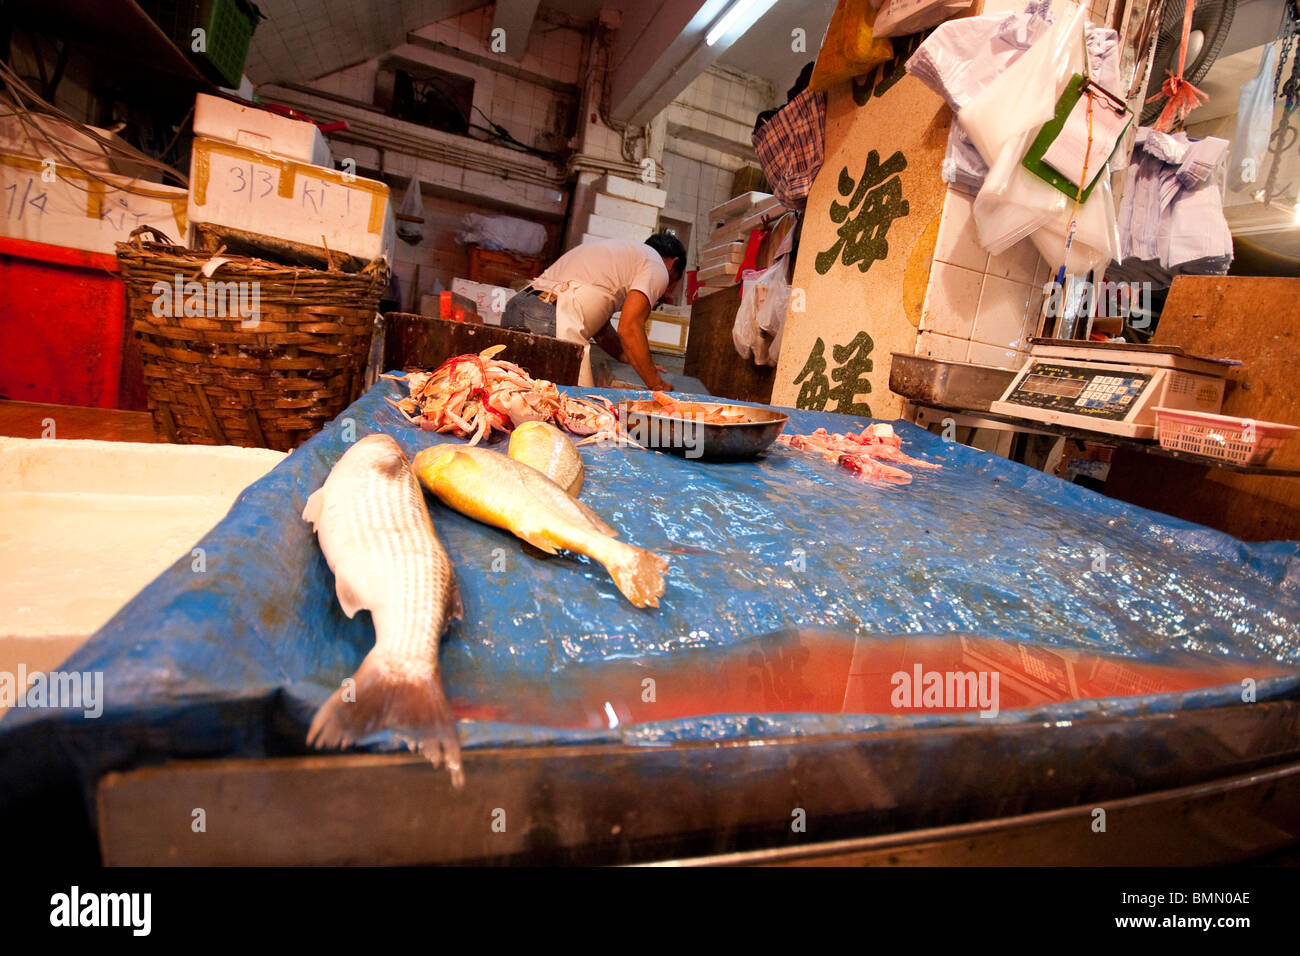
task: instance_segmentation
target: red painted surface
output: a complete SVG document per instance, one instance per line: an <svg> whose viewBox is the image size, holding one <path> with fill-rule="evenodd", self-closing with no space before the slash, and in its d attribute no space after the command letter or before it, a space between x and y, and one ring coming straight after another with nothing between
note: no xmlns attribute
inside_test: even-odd
<svg viewBox="0 0 1300 956"><path fill-rule="evenodd" d="M14 400L110 408L120 406L124 344L126 340L125 291L114 256L0 236L0 397Z"/></svg>

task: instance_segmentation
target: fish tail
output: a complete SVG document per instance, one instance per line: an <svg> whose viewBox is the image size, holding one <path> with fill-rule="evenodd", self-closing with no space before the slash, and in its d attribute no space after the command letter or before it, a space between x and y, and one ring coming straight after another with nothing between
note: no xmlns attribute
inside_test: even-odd
<svg viewBox="0 0 1300 956"><path fill-rule="evenodd" d="M317 748L342 748L379 731L390 731L424 755L436 768L445 762L455 788L463 787L464 781L456 722L442 690L436 668L411 667L409 662L371 652L363 661L351 683L337 690L316 713L308 733L307 742Z"/></svg>
<svg viewBox="0 0 1300 956"><path fill-rule="evenodd" d="M601 559L621 592L637 607L657 607L666 587L663 574L668 568L667 560L647 550L606 539L612 546Z"/></svg>

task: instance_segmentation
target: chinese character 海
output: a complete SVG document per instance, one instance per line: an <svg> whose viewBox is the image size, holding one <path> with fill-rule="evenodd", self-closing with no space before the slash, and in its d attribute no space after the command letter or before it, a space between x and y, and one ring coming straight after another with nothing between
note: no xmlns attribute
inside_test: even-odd
<svg viewBox="0 0 1300 956"><path fill-rule="evenodd" d="M879 160L879 153L873 149L869 154L861 178L855 183L846 166L840 173L837 185L840 196L849 197L847 204L832 201L829 212L831 221L842 224L837 232L838 238L832 247L816 256L814 264L818 274L826 274L839 256L844 266L856 265L865 273L875 261L885 258L888 253L887 233L893 221L909 214L909 202L902 198L901 180L897 174L907 167L907 160L898 150L882 165ZM848 215L856 210L856 214L850 219Z"/></svg>

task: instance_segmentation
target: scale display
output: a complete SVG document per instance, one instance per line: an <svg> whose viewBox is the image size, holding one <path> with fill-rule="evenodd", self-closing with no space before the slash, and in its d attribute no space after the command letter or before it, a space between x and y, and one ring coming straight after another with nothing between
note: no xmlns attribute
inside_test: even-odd
<svg viewBox="0 0 1300 956"><path fill-rule="evenodd" d="M1059 412L1118 421L1123 421L1152 379L1152 375L1126 371L1092 370L1075 366L1036 362L1003 401L1020 406L1047 409Z"/></svg>

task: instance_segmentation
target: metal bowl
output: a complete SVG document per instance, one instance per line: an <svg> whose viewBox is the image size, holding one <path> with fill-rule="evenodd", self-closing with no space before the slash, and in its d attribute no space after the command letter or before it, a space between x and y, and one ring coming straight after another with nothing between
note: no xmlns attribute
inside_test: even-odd
<svg viewBox="0 0 1300 956"><path fill-rule="evenodd" d="M719 403L691 402L706 409L723 408L737 409L745 415L745 421L728 424L712 424L666 415L656 411L656 403L648 401L626 401L616 405L616 411L631 437L644 447L677 455L690 459L718 461L751 459L762 453L780 434L788 420L787 414L770 409Z"/></svg>

